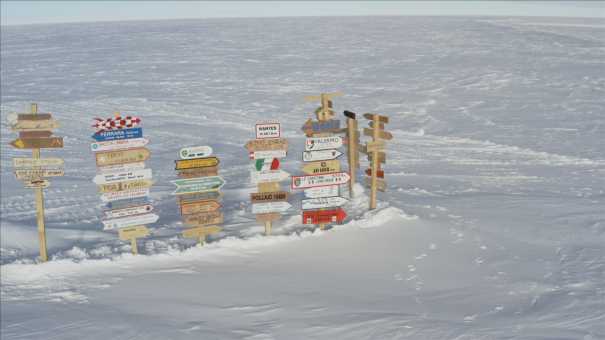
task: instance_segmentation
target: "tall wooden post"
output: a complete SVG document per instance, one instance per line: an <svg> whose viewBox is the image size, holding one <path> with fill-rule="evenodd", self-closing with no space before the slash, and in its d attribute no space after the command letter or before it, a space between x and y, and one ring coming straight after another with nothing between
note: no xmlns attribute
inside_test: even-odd
<svg viewBox="0 0 605 340"><path fill-rule="evenodd" d="M370 208L371 210L376 208L377 194L377 177L379 165L378 150L375 149L372 153L371 168L371 185ZM379 125L380 123L378 115L374 115L372 120L374 128L373 129L373 133L372 138L373 142L377 143L379 136Z"/></svg>
<svg viewBox="0 0 605 340"><path fill-rule="evenodd" d="M44 262L48 261L46 239L44 215L44 208L43 187L36 187L34 190L35 194L36 212L37 225L38 229L39 243L39 249L41 261ZM40 159L40 148L33 148L32 151L32 159ZM36 115L38 112L38 107L36 103L31 103L31 114ZM35 167L36 169L40 169L40 167Z"/></svg>
<svg viewBox="0 0 605 340"><path fill-rule="evenodd" d="M138 252L137 238L133 237L132 239L131 237L131 246L132 254L137 256Z"/></svg>

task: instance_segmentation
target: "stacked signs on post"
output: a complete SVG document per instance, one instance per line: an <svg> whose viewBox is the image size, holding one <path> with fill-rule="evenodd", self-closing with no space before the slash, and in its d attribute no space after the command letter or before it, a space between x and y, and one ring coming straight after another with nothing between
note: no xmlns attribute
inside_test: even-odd
<svg viewBox="0 0 605 340"><path fill-rule="evenodd" d="M264 223L266 236L271 234L272 222L280 218L282 213L289 209L291 206L288 202L289 193L285 191L280 191L280 186L279 182L288 179L290 174L280 169L280 158L286 157L288 147L288 143L286 139L281 138L281 130L279 122L270 121L256 124L256 139L248 141L245 146L249 153L249 157L254 161L254 167L251 171L251 178L252 184L257 184L257 193L251 193L252 211L256 215L257 221Z"/></svg>
<svg viewBox="0 0 605 340"><path fill-rule="evenodd" d="M102 222L105 230L117 230L121 240L130 240L133 254L138 254L137 238L149 236L149 229L144 225L157 222L159 216L151 212L153 208L148 199L152 183L152 170L145 168L145 162L150 156L150 152L145 146L149 141L143 137L140 118L131 116L122 117L119 113L115 113L115 117L104 119L96 118L92 125L96 132L91 136L95 141L90 144L95 156L98 173L93 180L101 194L101 200L106 203L107 208L104 212L104 218Z"/></svg>
<svg viewBox="0 0 605 340"><path fill-rule="evenodd" d="M170 181L177 186L173 194L177 196L177 201L183 222L188 228L182 232L184 237L197 239L202 246L207 235L218 233L222 230L218 225L223 223L224 217L220 210L221 206L220 201L221 195L220 190L225 183L224 179L218 175L219 158L212 156L213 150L210 146L183 147L179 152L180 159L175 161L179 179Z"/></svg>
<svg viewBox="0 0 605 340"><path fill-rule="evenodd" d="M371 187L370 209L376 209L376 197L377 191L386 191L386 183L384 180L384 173L381 164L386 163L385 140L392 140L392 134L384 130L385 126L389 121L389 117L376 114L366 113L363 117L369 120L369 128L364 128L364 135L369 136L373 139L366 144L366 145L360 148L362 153L366 154L370 163L370 167L365 172L368 176L365 180L366 184Z"/></svg>
<svg viewBox="0 0 605 340"><path fill-rule="evenodd" d="M52 130L59 126L58 122L52 118L51 113L37 113L37 104L31 104L31 113L25 114L12 114L8 116L8 122L12 130L19 132L19 137L11 142L12 146L18 149L32 149L32 158L13 158L13 163L17 179L23 181L25 187L34 189L36 198L37 221L39 236L40 257L42 261L47 261L46 241L44 219L44 213L43 188L49 187L50 183L46 178L60 176L64 176L63 164L63 160L59 158L40 158L40 150L43 148L63 148L63 137L52 137Z"/></svg>
<svg viewBox="0 0 605 340"><path fill-rule="evenodd" d="M341 171L340 162L337 158L343 153L337 149L343 147L343 138L335 134L342 132L339 120L333 119L334 114L332 107L331 97L343 94L340 93L334 93L307 97L306 100L321 100L321 105L315 112L318 121L309 120L301 127L307 137L303 154L303 171L306 175L300 176L293 176L291 185L292 189L304 189L305 198L302 202L303 216L303 224L318 224L322 230L326 224L341 223L347 215L341 207L348 201L339 196L340 186L350 181L349 173Z"/></svg>

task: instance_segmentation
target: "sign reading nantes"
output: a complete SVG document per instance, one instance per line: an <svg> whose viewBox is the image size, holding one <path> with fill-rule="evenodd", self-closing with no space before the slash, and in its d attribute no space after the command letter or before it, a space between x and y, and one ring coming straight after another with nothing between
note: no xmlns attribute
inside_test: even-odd
<svg viewBox="0 0 605 340"><path fill-rule="evenodd" d="M278 122L265 122L256 124L256 139L275 138L281 138L280 123Z"/></svg>

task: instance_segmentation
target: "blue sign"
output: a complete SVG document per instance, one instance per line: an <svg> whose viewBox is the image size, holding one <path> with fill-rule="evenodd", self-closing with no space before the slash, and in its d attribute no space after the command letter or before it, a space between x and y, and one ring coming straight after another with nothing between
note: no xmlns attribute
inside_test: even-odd
<svg viewBox="0 0 605 340"><path fill-rule="evenodd" d="M329 120L325 121L318 121L312 122L312 127L313 131L331 130L340 128L340 120Z"/></svg>
<svg viewBox="0 0 605 340"><path fill-rule="evenodd" d="M125 199L109 202L106 204L107 208L112 209L119 209L132 206L136 206L148 204L151 204L151 201L147 198L149 197L141 197L137 198Z"/></svg>
<svg viewBox="0 0 605 340"><path fill-rule="evenodd" d="M125 139L138 138L143 137L142 128L130 128L128 129L113 130L107 131L103 131L93 134L92 137L97 141L109 141Z"/></svg>

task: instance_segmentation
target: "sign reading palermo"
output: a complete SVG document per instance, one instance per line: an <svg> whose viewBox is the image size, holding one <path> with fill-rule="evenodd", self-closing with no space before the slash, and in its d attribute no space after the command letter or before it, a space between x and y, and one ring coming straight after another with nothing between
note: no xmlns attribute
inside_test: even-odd
<svg viewBox="0 0 605 340"><path fill-rule="evenodd" d="M305 151L312 151L333 149L337 149L343 145L343 141L342 137L338 136L330 136L326 137L307 138L305 144Z"/></svg>
<svg viewBox="0 0 605 340"><path fill-rule="evenodd" d="M256 124L256 139L275 138L281 138L280 123L276 122L274 123L262 123Z"/></svg>

